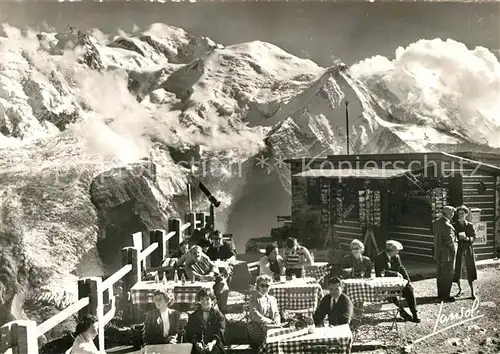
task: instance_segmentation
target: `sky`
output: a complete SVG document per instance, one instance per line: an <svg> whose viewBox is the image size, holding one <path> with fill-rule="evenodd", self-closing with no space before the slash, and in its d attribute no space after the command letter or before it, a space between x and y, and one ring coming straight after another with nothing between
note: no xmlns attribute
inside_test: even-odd
<svg viewBox="0 0 500 354"><path fill-rule="evenodd" d="M139 2L134 3L118 1L100 3L90 2L83 3L7 2L2 1L0 10L1 22L21 27L31 26L37 28L44 28L44 23L57 29L63 29L70 24L82 30L97 28L107 33L116 33L117 29L131 30L134 25L144 28L153 23L161 22L183 28L194 35L207 36L219 43L226 45L255 40L270 42L298 56L311 59L322 65L331 65L333 55L349 64L377 54L391 57L398 46L405 46L420 39L440 38L444 39L451 38L473 47L480 45L492 49L500 49L500 3L393 3L322 3L318 2L296 3L207 3L203 4L175 3L164 4Z"/></svg>

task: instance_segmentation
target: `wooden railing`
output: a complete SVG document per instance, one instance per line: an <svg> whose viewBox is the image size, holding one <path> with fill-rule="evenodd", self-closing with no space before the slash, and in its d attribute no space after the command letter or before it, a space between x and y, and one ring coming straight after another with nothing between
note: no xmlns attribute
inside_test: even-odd
<svg viewBox="0 0 500 354"><path fill-rule="evenodd" d="M75 314L80 318L87 314L95 315L98 320L98 328L99 350L104 352L105 348L104 326L115 316L116 308L116 302L113 293L113 287L115 283L123 279L122 290L123 288L122 298L119 303L124 306L129 307L129 294L130 290L136 282L140 281L144 262L149 256L152 267L159 267L169 251L169 243L174 241L175 246L182 241L184 233L191 234L195 228L202 228L207 220L206 213L187 213L184 224L179 218L169 219L168 228L170 232L163 230L154 230L149 232L150 245L143 250L136 247L126 247L121 250L122 258L122 268L102 282L101 277L86 277L78 280L78 300L57 314L38 325L35 321L21 320L9 322L0 328L0 353L9 354L39 354L38 338L64 321ZM104 311L105 305L111 308L105 315Z"/></svg>

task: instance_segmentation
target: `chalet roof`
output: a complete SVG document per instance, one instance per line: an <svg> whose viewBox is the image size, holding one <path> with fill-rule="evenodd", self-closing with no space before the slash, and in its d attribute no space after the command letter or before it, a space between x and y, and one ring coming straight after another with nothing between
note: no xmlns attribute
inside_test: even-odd
<svg viewBox="0 0 500 354"><path fill-rule="evenodd" d="M402 176L411 171L410 169L388 169L368 168L363 169L312 169L301 172L292 176L297 177L311 177L313 178L317 177L336 178L350 178L373 179L388 179Z"/></svg>
<svg viewBox="0 0 500 354"><path fill-rule="evenodd" d="M318 162L327 161L337 162L346 161L366 162L367 161L399 161L424 160L433 161L431 160L451 161L460 162L466 165L478 166L478 169L489 171L495 175L500 175L500 167L468 158L444 152L428 152L424 153L402 153L380 154L369 154L347 155L331 155L324 157L319 157L288 159L283 162L288 163L295 163L299 162L304 163L304 162L308 163L313 160Z"/></svg>

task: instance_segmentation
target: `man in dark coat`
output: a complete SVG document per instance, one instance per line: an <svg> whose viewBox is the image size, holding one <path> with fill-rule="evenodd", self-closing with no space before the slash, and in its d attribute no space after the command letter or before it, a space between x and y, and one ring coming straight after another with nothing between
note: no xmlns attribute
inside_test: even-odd
<svg viewBox="0 0 500 354"><path fill-rule="evenodd" d="M434 222L433 226L434 240L434 258L437 263L437 287L438 297L441 301L450 302L456 301L450 294L453 282L456 256L457 252L457 241L454 226L450 223L456 209L451 206L445 206L443 209L443 216Z"/></svg>
<svg viewBox="0 0 500 354"><path fill-rule="evenodd" d="M222 261L231 262L236 260L236 253L234 249L230 243L224 242L223 237L221 231L215 230L210 234L211 241L211 245L206 252L206 255L213 261L221 260ZM230 262L227 266L223 268L221 274L225 277L228 284L231 284L232 280L233 266Z"/></svg>
<svg viewBox="0 0 500 354"><path fill-rule="evenodd" d="M329 280L329 294L324 296L320 302L317 309L313 315L313 319L316 326L321 326L326 316L328 316L329 325L334 326L346 324L350 324L353 314L353 304L347 295L342 293L342 287L343 287L341 279L337 277L334 277Z"/></svg>
<svg viewBox="0 0 500 354"><path fill-rule="evenodd" d="M228 242L224 242L223 237L221 231L215 230L210 236L212 245L208 249L206 253L209 258L213 261L219 260L224 261L232 261L236 260L236 254L232 246Z"/></svg>
<svg viewBox="0 0 500 354"><path fill-rule="evenodd" d="M404 248L400 242L392 240L388 240L386 243L385 251L378 254L375 259L375 271L376 277L380 277L384 276L389 277L399 276L408 281L408 282L402 291L402 296L407 302L412 315L411 317L401 305L397 297L390 298L389 300L395 304L399 308L400 316L405 320L409 320L416 323L421 322L417 311L416 300L413 287L410 280L408 273L402 263L398 253Z"/></svg>

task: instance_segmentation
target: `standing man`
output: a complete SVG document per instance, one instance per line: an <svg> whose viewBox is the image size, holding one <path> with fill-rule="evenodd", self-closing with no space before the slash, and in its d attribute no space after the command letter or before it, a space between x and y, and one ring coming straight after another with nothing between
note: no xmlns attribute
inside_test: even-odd
<svg viewBox="0 0 500 354"><path fill-rule="evenodd" d="M298 278L304 277L304 267L313 263L311 255L308 249L298 244L297 239L293 238L289 238L286 242L286 248L283 259L285 267L285 274L288 278L294 275Z"/></svg>
<svg viewBox="0 0 500 354"><path fill-rule="evenodd" d="M443 211L443 216L434 222L433 228L434 238L434 258L437 263L437 283L438 297L441 301L450 302L456 301L454 297L450 296L454 275L455 262L458 244L457 242L455 230L451 222L456 210L453 206L444 206Z"/></svg>

